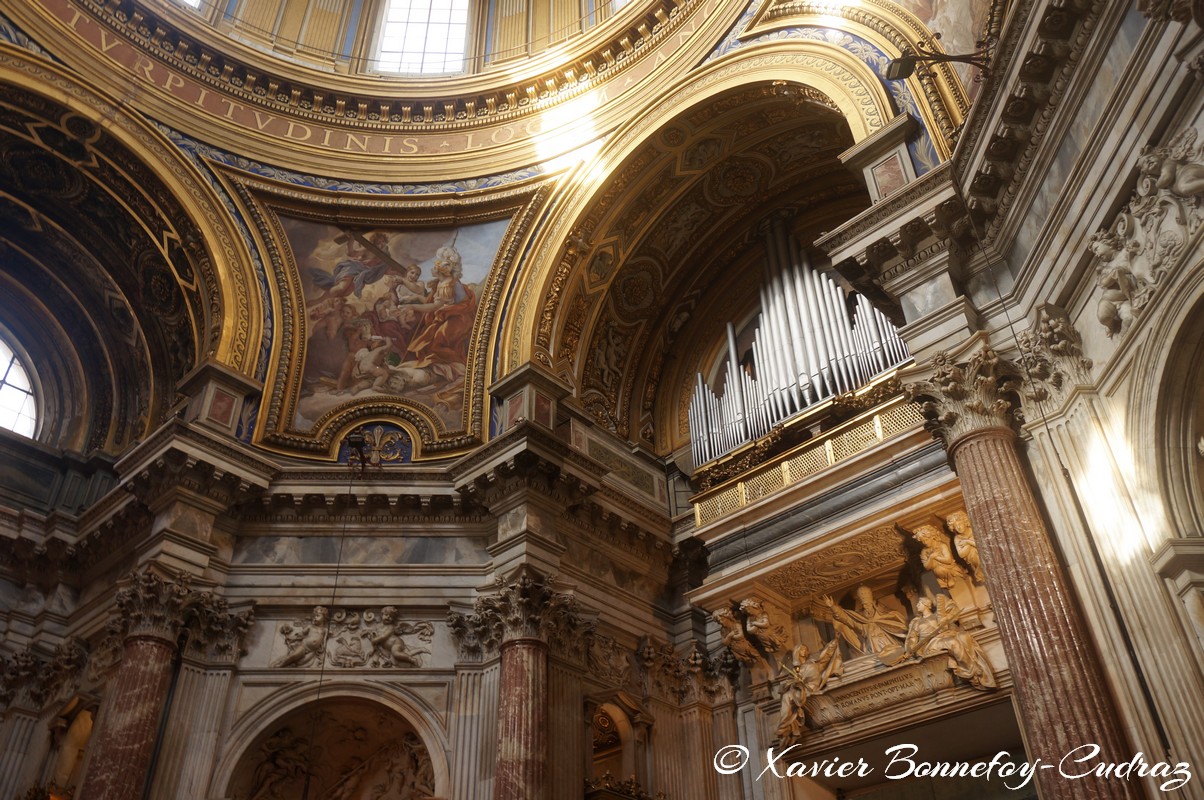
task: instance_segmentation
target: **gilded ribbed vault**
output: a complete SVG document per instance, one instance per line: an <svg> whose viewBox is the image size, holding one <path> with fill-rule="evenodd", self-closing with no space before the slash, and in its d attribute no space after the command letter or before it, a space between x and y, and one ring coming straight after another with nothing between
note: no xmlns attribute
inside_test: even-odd
<svg viewBox="0 0 1204 800"><path fill-rule="evenodd" d="M648 138L615 174L582 219L566 260L573 261L549 345L557 371L572 376L582 403L601 425L666 453L685 435L676 422L688 401L693 374L721 338L724 324L748 313L755 304L762 270L757 256L762 222L779 213L816 233L868 204L863 185L836 157L854 143L847 123L828 98L812 89L774 84L734 91L694 107Z"/></svg>

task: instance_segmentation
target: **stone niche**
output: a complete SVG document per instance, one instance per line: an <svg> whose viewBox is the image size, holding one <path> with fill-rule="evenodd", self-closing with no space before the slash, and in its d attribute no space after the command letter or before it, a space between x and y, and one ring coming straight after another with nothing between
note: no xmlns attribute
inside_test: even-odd
<svg viewBox="0 0 1204 800"><path fill-rule="evenodd" d="M388 708L368 700L342 697L325 699L291 711L272 723L244 752L238 762L224 796L232 800L291 800L305 796L319 800L372 800L388 797L392 800L435 799L435 768L425 745L410 723Z"/></svg>

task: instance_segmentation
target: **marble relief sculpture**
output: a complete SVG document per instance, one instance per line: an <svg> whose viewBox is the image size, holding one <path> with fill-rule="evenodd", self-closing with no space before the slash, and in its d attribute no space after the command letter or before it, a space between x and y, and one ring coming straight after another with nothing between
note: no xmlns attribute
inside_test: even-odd
<svg viewBox="0 0 1204 800"><path fill-rule="evenodd" d="M744 612L746 616L745 625L748 635L758 644L764 652L770 653L779 651L787 643L787 636L783 626L772 623L764 602L756 598L750 598L740 602L740 610Z"/></svg>
<svg viewBox="0 0 1204 800"><path fill-rule="evenodd" d="M431 653L428 645L435 633L431 622L405 622L397 620L397 608L385 605L380 611L339 609L332 616L328 607L316 606L309 622L301 621L283 625L279 631L288 650L286 654L272 663L271 667L314 667L323 665L347 668L367 667L378 668L418 667L422 665L422 655ZM403 637L415 636L420 643L409 642Z"/></svg>
<svg viewBox="0 0 1204 800"><path fill-rule="evenodd" d="M915 615L909 624L904 649L905 656L919 659L942 654L947 656L949 670L978 689L988 690L996 687L994 670L984 650L971 633L964 630L958 620L960 609L948 596L942 594L933 599L929 597L920 597L915 602Z"/></svg>
<svg viewBox="0 0 1204 800"><path fill-rule="evenodd" d="M799 740L804 732L806 719L805 706L808 698L823 692L830 678L841 675L843 671L843 660L837 646L838 641L834 639L824 646L819 653L811 655L806 645L800 644L793 649L789 663L783 661L781 666L785 676L780 689L781 697L779 723L775 733L779 741L786 746Z"/></svg>
<svg viewBox="0 0 1204 800"><path fill-rule="evenodd" d="M732 654L738 661L748 664L753 664L762 660L761 655L746 637L744 631L742 622L736 616L732 608L724 606L714 611L712 617L720 626L722 630L722 644L729 649Z"/></svg>
<svg viewBox="0 0 1204 800"><path fill-rule="evenodd" d="M838 634L852 647L861 652L874 655L884 664L890 665L900 660L901 644L907 629L907 622L901 613L891 610L875 600L871 587L861 585L854 591L856 606L853 610L843 608L832 597L825 595L820 598L817 618L832 622Z"/></svg>

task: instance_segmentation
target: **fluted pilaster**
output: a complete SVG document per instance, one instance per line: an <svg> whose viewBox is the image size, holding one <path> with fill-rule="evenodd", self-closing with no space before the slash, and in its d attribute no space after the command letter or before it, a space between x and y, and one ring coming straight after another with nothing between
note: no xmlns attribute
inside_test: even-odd
<svg viewBox="0 0 1204 800"><path fill-rule="evenodd" d="M1098 744L1102 751L1094 763L1128 761L1132 756L1123 734L1121 721L1080 608L1047 529L1023 465L1012 426L1021 370L985 345L962 364L942 355L934 358L930 380L906 387L912 398L921 400L933 431L945 440L961 482L967 511L972 522L1009 665L1030 757L1052 765L1072 750L1090 744ZM1056 769L1036 772L1043 799L1050 800L1093 798L1134 798L1143 796L1140 784L1114 779L1065 780Z"/></svg>

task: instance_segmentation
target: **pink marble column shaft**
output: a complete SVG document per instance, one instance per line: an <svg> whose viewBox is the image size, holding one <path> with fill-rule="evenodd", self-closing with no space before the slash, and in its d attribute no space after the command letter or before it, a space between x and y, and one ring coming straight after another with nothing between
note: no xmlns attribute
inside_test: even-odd
<svg viewBox="0 0 1204 800"><path fill-rule="evenodd" d="M1134 756L1126 743L1118 713L1081 611L1055 550L1019 456L1013 431L1004 427L986 427L958 437L950 447L974 531L1015 688L1015 693L1030 757L1055 767L1037 770L1037 780L1043 800L1078 800L1145 797L1138 779L1064 779L1057 764L1066 754L1093 743L1102 751L1088 763L1068 765L1075 772L1085 772L1090 765L1127 762Z"/></svg>
<svg viewBox="0 0 1204 800"><path fill-rule="evenodd" d="M125 641L123 655L111 690L106 697L100 723L93 735L95 746L80 794L89 800L135 800L142 797L147 782L157 734L170 686L175 645L157 637L132 636Z"/></svg>
<svg viewBox="0 0 1204 800"><path fill-rule="evenodd" d="M499 738L494 781L493 800L545 800L545 767L547 759L547 685L548 681L547 644L537 639L519 638L505 641L500 648L500 696L498 716Z"/></svg>

